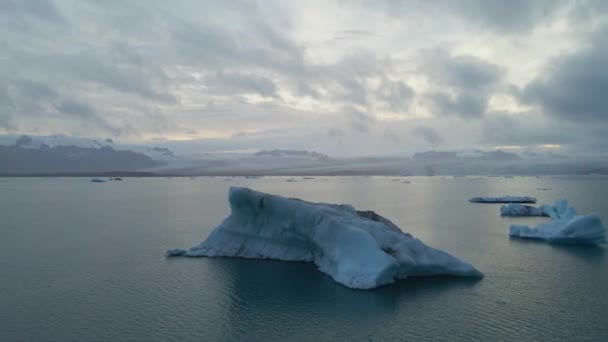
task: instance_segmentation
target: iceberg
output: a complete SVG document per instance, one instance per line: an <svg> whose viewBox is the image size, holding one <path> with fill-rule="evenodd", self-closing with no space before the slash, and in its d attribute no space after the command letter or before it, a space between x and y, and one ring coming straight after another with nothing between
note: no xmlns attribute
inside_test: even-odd
<svg viewBox="0 0 608 342"><path fill-rule="evenodd" d="M447 275L469 277L483 277L482 273L469 264L445 252L428 246L408 233L404 233L392 222L372 211L358 211L349 205L314 203L258 192L247 188L231 187L229 193L231 213L219 226L215 228L204 242L187 250L174 249L167 252L167 256L216 257L235 257L292 261L313 262L320 271L330 276L337 282L347 287L357 289L370 289L412 276Z"/></svg>
<svg viewBox="0 0 608 342"><path fill-rule="evenodd" d="M569 206L567 200L557 200L554 205L543 205L538 209L551 218L550 222L544 223L532 228L526 225L512 224L510 227L509 235L514 237L545 240L550 243L557 244L600 244L606 242L606 231L599 216L593 213L586 215L577 215L576 211L573 207Z"/></svg>
<svg viewBox="0 0 608 342"><path fill-rule="evenodd" d="M573 207L569 206L567 200L556 200L553 205L541 205L540 207L536 207L525 205L518 203L511 203L504 205L500 208L501 216L548 216L555 220L562 218L562 217L576 215L576 211Z"/></svg>
<svg viewBox="0 0 608 342"><path fill-rule="evenodd" d="M540 208L521 204L519 203L510 203L500 207L501 216L549 216L545 211Z"/></svg>
<svg viewBox="0 0 608 342"><path fill-rule="evenodd" d="M503 196L501 197L474 197L469 200L470 202L483 203L536 203L537 199L533 197L521 196Z"/></svg>

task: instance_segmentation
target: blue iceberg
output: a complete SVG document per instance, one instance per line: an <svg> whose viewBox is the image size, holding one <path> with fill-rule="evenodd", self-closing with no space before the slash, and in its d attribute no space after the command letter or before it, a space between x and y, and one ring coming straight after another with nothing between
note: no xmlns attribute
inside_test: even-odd
<svg viewBox="0 0 608 342"><path fill-rule="evenodd" d="M539 209L553 220L549 222L532 227L525 225L514 224L510 226L510 236L531 239L538 239L557 244L583 244L592 245L606 243L606 230L602 223L601 219L598 215L593 213L586 215L577 215L576 211L573 207L569 206L567 200L557 200L554 205L542 205Z"/></svg>
<svg viewBox="0 0 608 342"><path fill-rule="evenodd" d="M504 205L500 208L501 216L549 216L542 208L526 205L518 203L511 203Z"/></svg>
<svg viewBox="0 0 608 342"><path fill-rule="evenodd" d="M482 273L469 264L445 252L428 246L408 233L403 232L389 220L371 211L357 211L352 206L309 202L262 193L245 188L232 187L229 192L230 214L219 226L215 228L204 242L187 250L174 249L167 252L167 256L216 257L234 257L313 262L320 271L330 276L337 282L348 287L358 289L370 289L412 276L448 275L471 277L483 277Z"/></svg>

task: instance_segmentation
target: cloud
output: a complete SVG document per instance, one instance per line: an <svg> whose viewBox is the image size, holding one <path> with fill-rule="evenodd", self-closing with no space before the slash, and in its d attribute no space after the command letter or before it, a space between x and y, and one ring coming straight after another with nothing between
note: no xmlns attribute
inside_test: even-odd
<svg viewBox="0 0 608 342"><path fill-rule="evenodd" d="M343 130L339 128L337 128L333 127L335 128L330 128L327 133L328 135L331 139L339 141L340 140L344 137L345 134Z"/></svg>
<svg viewBox="0 0 608 342"><path fill-rule="evenodd" d="M373 114L367 113L351 107L352 108L346 108L342 111L344 111L347 119L354 130L360 133L369 133L371 129L376 123L377 121Z"/></svg>
<svg viewBox="0 0 608 342"><path fill-rule="evenodd" d="M218 94L230 95L231 96L238 94L257 94L266 97L277 97L277 88L274 82L269 78L264 76L253 74L234 73L216 72L213 76L206 78L204 82L206 87Z"/></svg>
<svg viewBox="0 0 608 342"><path fill-rule="evenodd" d="M56 92L45 84L25 79L5 79L4 82L0 81L0 126L8 131L12 131L18 128L17 119L25 116L29 117L34 116L44 117L48 107L58 96Z"/></svg>
<svg viewBox="0 0 608 342"><path fill-rule="evenodd" d="M447 85L459 89L473 88L475 90L482 90L485 88L494 86L501 80L503 72L500 67L477 57L468 55L462 55L450 56L444 51L437 51L437 53L431 56L431 59L427 69L430 76L443 81Z"/></svg>
<svg viewBox="0 0 608 342"><path fill-rule="evenodd" d="M467 25L471 25L499 34L521 34L531 30L537 26L552 19L569 2L558 0L537 0L533 1L521 0L504 1L500 0L442 0L434 1L406 0L402 1L398 0L361 0L354 3L363 4L367 9L380 10L388 16L397 20L412 15L422 15L432 17L442 22L459 21Z"/></svg>
<svg viewBox="0 0 608 342"><path fill-rule="evenodd" d="M412 134L421 138L427 143L432 145L436 145L441 144L444 140L437 132L436 130L431 127L425 126L418 126L412 129Z"/></svg>
<svg viewBox="0 0 608 342"><path fill-rule="evenodd" d="M8 131L12 131L15 127L13 120L13 104L8 92L8 88L5 84L4 87L0 82L0 127Z"/></svg>
<svg viewBox="0 0 608 342"><path fill-rule="evenodd" d="M587 46L581 50L567 55L557 57L549 62L545 72L525 86L521 94L522 101L539 106L546 115L571 121L586 123L597 123L608 126L608 96L605 95L608 88L608 69L605 64L608 59L608 44L605 38L608 33L608 27L592 36Z"/></svg>
<svg viewBox="0 0 608 342"><path fill-rule="evenodd" d="M170 22L168 29L170 42L179 53L176 57L191 65L204 65L219 68L237 65L241 67L259 66L270 69L283 69L301 63L302 52L299 47L286 37L285 33L276 27L270 25L264 18L264 13L246 1L225 5L221 2L214 2L215 13L201 8L201 13L207 13L208 17L203 20L192 21L182 18L176 18ZM222 16L226 18L225 22L219 21L215 18ZM239 21L239 25L231 24Z"/></svg>
<svg viewBox="0 0 608 342"><path fill-rule="evenodd" d="M363 39L368 38L374 35L373 31L368 30L354 29L345 29L338 32L334 34L333 41L336 42L347 40L359 40Z"/></svg>
<svg viewBox="0 0 608 342"><path fill-rule="evenodd" d="M83 103L78 102L71 100L65 100L56 106L56 108L59 112L67 115L88 118L96 118L97 114L94 109L87 105Z"/></svg>
<svg viewBox="0 0 608 342"><path fill-rule="evenodd" d="M504 71L498 66L473 56L465 55L452 56L443 50L437 50L426 54L429 59L423 69L434 85L434 89L427 94L427 99L436 113L440 115L452 115L468 119L482 118L486 110L490 96L501 88Z"/></svg>
<svg viewBox="0 0 608 342"><path fill-rule="evenodd" d="M3 0L0 4L0 28L4 27L5 29L13 31L23 30L28 31L32 30L36 26L42 24L46 25L53 24L64 24L65 20L57 8L52 1L44 0Z"/></svg>
<svg viewBox="0 0 608 342"><path fill-rule="evenodd" d="M433 107L438 114L447 116L452 115L467 119L477 119L482 117L485 113L487 106L488 96L484 94L474 93L466 91L455 96L444 92L435 92L430 94L428 98L431 102Z"/></svg>
<svg viewBox="0 0 608 342"><path fill-rule="evenodd" d="M548 21L565 3L564 1L554 0L537 0L533 1L521 0L502 1L500 0L466 0L454 1L445 0L438 3L452 9L463 18L470 22L497 33L524 33L532 29L538 25Z"/></svg>
<svg viewBox="0 0 608 342"><path fill-rule="evenodd" d="M575 136L581 132L577 129L571 129L570 134L564 134L564 125L559 122L553 121L534 112L511 113L509 112L492 112L483 122L481 143L498 145L513 146L540 145L568 145L580 140Z"/></svg>
<svg viewBox="0 0 608 342"><path fill-rule="evenodd" d="M383 137L388 141L392 143L397 144L401 142L400 136L393 131L389 129L386 129L383 133Z"/></svg>
<svg viewBox="0 0 608 342"><path fill-rule="evenodd" d="M349 103L356 104L364 106L368 104L368 93L364 83L364 81L353 78L346 78L338 81L339 87L335 92L334 99L345 103Z"/></svg>
<svg viewBox="0 0 608 342"><path fill-rule="evenodd" d="M120 131L116 128L107 123L102 117L100 117L96 110L87 104L73 100L65 99L55 106L55 109L60 113L69 116L77 118L81 120L95 123L99 125L108 131L112 132L113 134L117 135Z"/></svg>
<svg viewBox="0 0 608 342"><path fill-rule="evenodd" d="M398 112L406 112L409 110L411 102L415 94L414 90L402 81L396 81L384 80L377 91L376 96L380 101L384 102L391 111Z"/></svg>
<svg viewBox="0 0 608 342"><path fill-rule="evenodd" d="M0 1L0 130L44 134L83 132L93 136L115 135L136 141L152 137L217 139L216 146L230 146L230 140L239 140L239 148L292 144L309 149L335 148L339 153L403 153L393 137L412 150L443 142L457 145L492 144L520 140L532 144L558 140L573 146L603 148L600 139L606 125L602 108L608 108L601 90L605 89L606 31L597 30L608 17L605 3L597 0L561 1L440 0L303 2L210 1L94 1L75 4L72 0ZM580 136L560 139L554 132L576 132ZM234 132L256 132L254 136L241 136ZM581 126L594 124L586 133Z"/></svg>
<svg viewBox="0 0 608 342"><path fill-rule="evenodd" d="M58 96L57 92L47 85L40 82L30 80L26 79L17 79L12 82L15 87L18 88L18 92L20 96L26 98L30 101L53 100L57 98Z"/></svg>

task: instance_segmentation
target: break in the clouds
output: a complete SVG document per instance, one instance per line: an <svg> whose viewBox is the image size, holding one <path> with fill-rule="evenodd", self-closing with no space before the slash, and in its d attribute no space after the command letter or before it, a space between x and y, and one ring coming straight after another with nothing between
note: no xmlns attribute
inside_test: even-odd
<svg viewBox="0 0 608 342"><path fill-rule="evenodd" d="M358 0L289 2L281 1L134 1L4 0L0 4L0 132L111 137L128 141L167 140L189 140L204 151L269 148L309 149L334 154L401 154L429 148L476 148L557 146L564 151L608 152L605 136L608 132L608 73L604 63L608 58L608 5L598 0L546 0L529 1L475 0L431 1Z"/></svg>

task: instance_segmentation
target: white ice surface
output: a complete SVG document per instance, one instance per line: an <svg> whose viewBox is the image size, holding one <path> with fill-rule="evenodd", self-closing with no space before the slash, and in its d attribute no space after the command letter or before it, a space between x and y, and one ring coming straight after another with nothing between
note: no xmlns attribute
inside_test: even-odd
<svg viewBox="0 0 608 342"><path fill-rule="evenodd" d="M516 237L545 240L550 243L561 244L598 244L606 242L606 231L598 214L578 215L573 207L569 206L567 201L563 200L557 200L553 206L547 205L543 205L539 209L552 219L550 222L544 223L532 228L526 225L521 225L515 224L511 225L509 234Z"/></svg>
<svg viewBox="0 0 608 342"><path fill-rule="evenodd" d="M429 247L419 240L402 231L388 220L370 211L358 213L352 206L308 202L258 192L245 188L232 187L229 193L231 213L210 235L203 243L186 251L170 250L172 255L216 257L235 257L314 262L320 271L329 275L337 282L350 288L367 289L391 283L410 276L451 275L458 276L481 277L482 273L469 264L458 259L443 251Z"/></svg>

